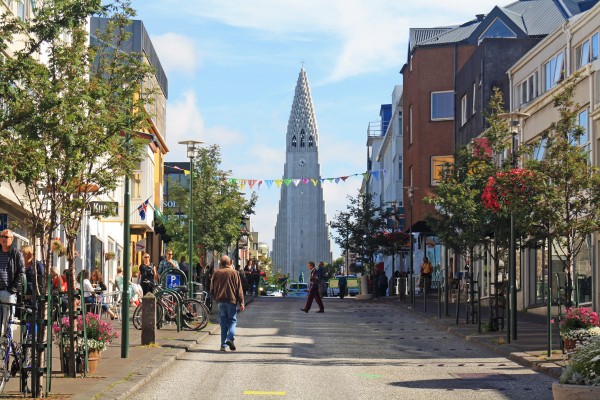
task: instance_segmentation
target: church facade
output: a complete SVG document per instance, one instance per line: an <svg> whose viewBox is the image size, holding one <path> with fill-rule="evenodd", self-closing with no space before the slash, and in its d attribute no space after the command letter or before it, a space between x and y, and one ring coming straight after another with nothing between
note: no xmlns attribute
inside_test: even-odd
<svg viewBox="0 0 600 400"><path fill-rule="evenodd" d="M290 274L291 279L298 280L301 273L307 276L306 263L310 261L331 263L332 256L321 181L320 167L318 159L319 137L309 84L305 70L302 68L298 78L286 135L286 161L284 167L283 179L308 179L309 184L297 184L291 183L282 185L273 245L272 257L274 270Z"/></svg>

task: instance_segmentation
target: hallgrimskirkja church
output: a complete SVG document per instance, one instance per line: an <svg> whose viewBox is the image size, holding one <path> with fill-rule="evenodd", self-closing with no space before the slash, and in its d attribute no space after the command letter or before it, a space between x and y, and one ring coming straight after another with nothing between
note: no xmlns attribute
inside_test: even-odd
<svg viewBox="0 0 600 400"><path fill-rule="evenodd" d="M298 280L301 272L307 277L306 263L310 261L332 263L332 256L322 188L319 160L319 138L316 119L308 79L303 67L298 77L286 135L286 158L283 179L310 179L310 184L297 184L282 185L272 253L274 271L280 270L284 273L289 273L291 279Z"/></svg>

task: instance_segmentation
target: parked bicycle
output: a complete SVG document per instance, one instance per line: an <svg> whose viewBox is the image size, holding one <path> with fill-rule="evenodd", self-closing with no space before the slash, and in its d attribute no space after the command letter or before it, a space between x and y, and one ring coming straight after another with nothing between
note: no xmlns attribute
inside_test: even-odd
<svg viewBox="0 0 600 400"><path fill-rule="evenodd" d="M156 299L156 322L159 329L165 324L176 322L179 310L181 318L181 323L184 329L197 331L203 329L208 324L210 311L200 300L187 297L187 287L176 287L171 291L164 293L164 289L161 285L157 285L154 292ZM141 330L142 312L142 303L134 311L132 319L133 324L136 329Z"/></svg>
<svg viewBox="0 0 600 400"><path fill-rule="evenodd" d="M30 392L30 373L32 365L32 347L31 347L33 331L32 327L30 323L23 323L13 316L13 308L19 308L24 310L24 315L31 316L31 309L20 305L0 302L0 305L10 305L9 310L10 310L5 331L4 336L0 337L0 394L2 393L6 384L10 378L15 376L20 372L21 386L24 392ZM22 338L21 342L13 340L11 325L22 325Z"/></svg>

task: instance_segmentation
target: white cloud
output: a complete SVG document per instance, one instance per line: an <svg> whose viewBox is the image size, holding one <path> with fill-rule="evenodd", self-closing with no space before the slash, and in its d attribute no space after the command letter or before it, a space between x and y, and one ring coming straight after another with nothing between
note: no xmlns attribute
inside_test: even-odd
<svg viewBox="0 0 600 400"><path fill-rule="evenodd" d="M218 143L223 149L234 143L239 145L243 139L243 135L224 126L214 126L206 127L204 119L201 114L194 91L186 91L181 99L169 101L167 107L167 138L170 151L167 156L169 161L179 161L187 159L184 146L178 144L179 141L191 139L201 141L207 144L213 144Z"/></svg>
<svg viewBox="0 0 600 400"><path fill-rule="evenodd" d="M152 35L152 42L155 47L157 52L160 56L161 64L168 75L178 73L183 73L187 75L193 75L197 68L197 64L200 57L197 51L193 39L179 33L168 32L163 35Z"/></svg>
<svg viewBox="0 0 600 400"><path fill-rule="evenodd" d="M492 10L497 0L459 0L451 2L444 0L424 0L415 4L393 0L306 0L301 2L294 0L254 0L250 2L242 2L234 0L207 0L202 2L202 7L197 7L195 1L184 1L178 0L176 10L185 9L196 17L217 21L230 26L255 31L263 40L280 41L285 39L300 40L331 40L339 42L328 81L336 81L365 73L378 71L394 66L400 66L405 60L408 31L410 27L430 27L463 23L480 13L485 14Z"/></svg>

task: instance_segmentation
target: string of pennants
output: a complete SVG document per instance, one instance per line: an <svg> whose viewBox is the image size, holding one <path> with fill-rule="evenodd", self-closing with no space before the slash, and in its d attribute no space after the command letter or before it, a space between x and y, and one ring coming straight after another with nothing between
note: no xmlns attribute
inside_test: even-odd
<svg viewBox="0 0 600 400"><path fill-rule="evenodd" d="M294 179L290 178L278 179L266 179L262 180L258 179L234 178L228 178L228 182L238 185L241 190L247 185L251 190L256 186L259 190L263 184L270 188L275 184L279 188L283 185L288 186L292 184L295 186L310 184L317 186L318 184L331 183L339 184L340 182L344 183L347 179L358 176L368 180L372 178L376 180L384 177L387 173L387 169L374 170L343 176L328 178L298 178ZM187 176L191 171L177 167L166 166L166 167L182 171Z"/></svg>

